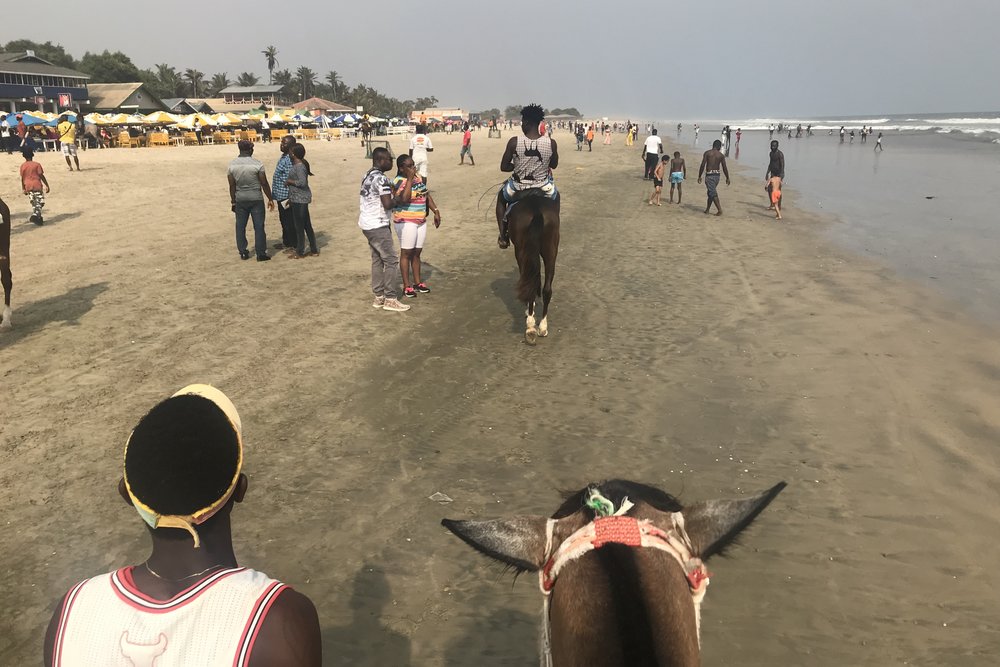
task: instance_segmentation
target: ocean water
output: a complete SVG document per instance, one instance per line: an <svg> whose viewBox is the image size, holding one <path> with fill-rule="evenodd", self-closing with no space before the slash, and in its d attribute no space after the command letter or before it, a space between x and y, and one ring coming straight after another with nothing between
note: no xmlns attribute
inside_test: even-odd
<svg viewBox="0 0 1000 667"><path fill-rule="evenodd" d="M833 215L834 222L823 232L848 249L884 262L902 275L940 291L978 319L992 325L1000 325L1000 187L1000 144L1000 112L981 114L912 115L892 117L810 119L815 135L797 139L775 133L786 160L787 207L784 224L795 226L794 207ZM702 128L697 149L708 149L725 123L744 129L738 152L731 146L729 161L759 173L762 186L770 148L766 119L753 119L756 124L725 121L697 121ZM842 120L848 129L870 124L883 133L884 152L874 152L874 139L841 144L836 132L830 137L823 128L839 129ZM676 141L676 120L661 123L668 148ZM691 146L694 140L691 121L682 121L685 127L678 142ZM761 206L767 206L762 189Z"/></svg>

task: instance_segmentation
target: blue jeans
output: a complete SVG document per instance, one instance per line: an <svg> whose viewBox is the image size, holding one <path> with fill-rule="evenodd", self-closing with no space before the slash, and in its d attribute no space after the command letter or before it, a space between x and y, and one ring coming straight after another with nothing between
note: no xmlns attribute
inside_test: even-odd
<svg viewBox="0 0 1000 667"><path fill-rule="evenodd" d="M267 246L265 232L265 209L264 200L258 201L237 201L235 205L235 228L237 248L241 255L247 251L248 245L246 231L248 219L252 217L255 237L255 252L258 257L266 255Z"/></svg>

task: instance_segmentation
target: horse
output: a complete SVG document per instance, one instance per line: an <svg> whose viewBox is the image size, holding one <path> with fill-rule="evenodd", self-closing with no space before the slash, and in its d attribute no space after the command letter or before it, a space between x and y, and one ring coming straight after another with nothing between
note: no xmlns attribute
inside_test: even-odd
<svg viewBox="0 0 1000 667"><path fill-rule="evenodd" d="M559 231L560 221L559 206L557 202L544 196L528 196L519 200L507 214L508 234L513 245L520 275L516 290L518 299L526 305L526 320L525 343L535 345L537 337L548 336L547 314L552 295L552 288L560 236ZM540 296L542 300L541 320L536 325L535 303ZM544 284L541 275L541 265L544 261L545 272Z"/></svg>
<svg viewBox="0 0 1000 667"><path fill-rule="evenodd" d="M10 303L12 288L12 275L10 265L10 246L11 224L10 210L4 201L0 198L0 284L2 284L4 295L4 305L0 322L0 330L10 329L12 325L12 313Z"/></svg>
<svg viewBox="0 0 1000 667"><path fill-rule="evenodd" d="M570 495L551 517L521 516L492 520L441 520L445 527L475 549L517 571L537 572L543 599L540 663L543 667L589 665L642 667L647 666L691 667L700 664L700 606L710 579L704 562L727 547L786 486L784 481L757 495L731 500L711 500L683 507L676 498L656 488L630 481L613 480L592 484Z"/></svg>

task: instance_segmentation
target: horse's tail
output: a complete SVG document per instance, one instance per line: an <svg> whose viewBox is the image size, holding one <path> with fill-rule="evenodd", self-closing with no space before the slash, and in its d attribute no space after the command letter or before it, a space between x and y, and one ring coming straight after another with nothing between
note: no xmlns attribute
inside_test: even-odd
<svg viewBox="0 0 1000 667"><path fill-rule="evenodd" d="M541 293L541 261L540 257L543 232L545 221L542 207L536 206L526 232L523 249L524 257L520 278L517 288L519 300L525 303L532 301Z"/></svg>

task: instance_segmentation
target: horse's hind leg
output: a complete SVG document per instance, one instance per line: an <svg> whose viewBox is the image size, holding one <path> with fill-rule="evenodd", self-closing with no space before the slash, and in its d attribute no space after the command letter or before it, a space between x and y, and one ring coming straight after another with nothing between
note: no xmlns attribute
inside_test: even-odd
<svg viewBox="0 0 1000 667"><path fill-rule="evenodd" d="M538 328L539 336L544 337L548 335L547 314L552 295L552 284L554 276L559 239L559 230L556 228L548 234L543 245L543 251L542 255L544 266L545 276L541 291L542 303L542 310L541 319Z"/></svg>
<svg viewBox="0 0 1000 667"><path fill-rule="evenodd" d="M534 314L534 309L535 303L533 299L527 303L526 314L526 319L525 342L531 345L535 344L537 336L540 335L539 329L536 328L536 322Z"/></svg>

